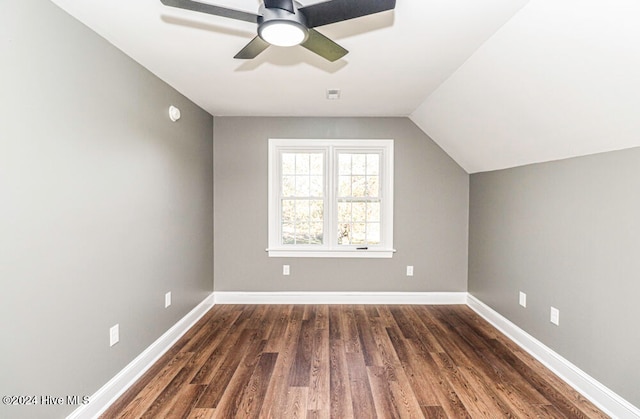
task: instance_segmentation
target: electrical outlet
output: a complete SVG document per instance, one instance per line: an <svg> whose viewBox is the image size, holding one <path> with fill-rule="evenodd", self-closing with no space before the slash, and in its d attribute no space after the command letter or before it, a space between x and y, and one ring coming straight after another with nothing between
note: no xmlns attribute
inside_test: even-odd
<svg viewBox="0 0 640 419"><path fill-rule="evenodd" d="M283 275L287 276L290 275L290 266L288 265L283 265Z"/></svg>
<svg viewBox="0 0 640 419"><path fill-rule="evenodd" d="M414 274L414 267L412 265L408 265L406 268L406 276L413 276Z"/></svg>
<svg viewBox="0 0 640 419"><path fill-rule="evenodd" d="M112 327L111 327L109 331L110 341L110 346L113 346L119 342L119 324L117 324Z"/></svg>
<svg viewBox="0 0 640 419"><path fill-rule="evenodd" d="M527 297L525 293L524 292L520 292L519 295L519 303L521 306L526 308L526 297Z"/></svg>
<svg viewBox="0 0 640 419"><path fill-rule="evenodd" d="M172 303L172 297L171 292L167 292L165 295L165 308L168 308Z"/></svg>
<svg viewBox="0 0 640 419"><path fill-rule="evenodd" d="M550 312L550 319L551 323L555 324L555 325L559 326L559 311L557 308L553 307L551 307Z"/></svg>

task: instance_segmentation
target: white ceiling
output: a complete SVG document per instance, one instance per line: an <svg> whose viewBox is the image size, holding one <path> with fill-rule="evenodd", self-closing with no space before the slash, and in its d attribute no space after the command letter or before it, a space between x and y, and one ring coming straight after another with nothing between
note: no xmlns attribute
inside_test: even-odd
<svg viewBox="0 0 640 419"><path fill-rule="evenodd" d="M234 55L256 35L256 24L163 6L158 0L52 0L57 4L101 35L213 115L360 116L407 116L528 0L398 0L395 10L317 28L350 51L342 60L330 63L301 47L283 48L272 47L252 61L234 60ZM214 4L257 13L260 0L201 0ZM338 101L326 101L326 89L342 89L342 98ZM299 0L306 6L319 0Z"/></svg>
<svg viewBox="0 0 640 419"><path fill-rule="evenodd" d="M332 64L300 47L270 48L253 61L239 61L232 58L256 33L253 24L163 6L159 0L52 0L213 115L298 116L409 116L469 173L485 171L640 145L640 2L627 0L398 0L396 10L317 28L350 51L346 57ZM214 4L256 13L258 0L210 0ZM325 90L341 88L343 97L338 101L325 100ZM319 0L300 0L305 6Z"/></svg>

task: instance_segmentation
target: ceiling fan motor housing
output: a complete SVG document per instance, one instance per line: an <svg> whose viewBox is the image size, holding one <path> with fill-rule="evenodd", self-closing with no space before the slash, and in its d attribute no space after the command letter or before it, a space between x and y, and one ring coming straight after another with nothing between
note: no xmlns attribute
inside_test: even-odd
<svg viewBox="0 0 640 419"><path fill-rule="evenodd" d="M279 46L288 46L300 44L306 41L309 37L306 17L298 9L302 5L294 0L294 13L278 8L266 8L263 3L260 7L258 21L258 35L265 41L271 44L278 45L269 34L270 26L272 31L276 26L280 28L287 28L291 31L299 31L302 39L298 38L295 43L287 44L286 42Z"/></svg>

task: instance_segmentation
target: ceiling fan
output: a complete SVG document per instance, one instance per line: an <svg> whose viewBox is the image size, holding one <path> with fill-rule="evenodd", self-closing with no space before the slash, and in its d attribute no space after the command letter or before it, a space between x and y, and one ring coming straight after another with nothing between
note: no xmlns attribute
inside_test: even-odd
<svg viewBox="0 0 640 419"><path fill-rule="evenodd" d="M253 59L271 45L280 46L289 46L300 45L332 62L337 60L346 55L348 51L313 28L325 25L394 9L396 0L332 0L304 6L294 0L264 0L259 9L258 14L203 3L192 0L160 0L164 5L214 15L255 23L258 25L258 35L233 57L239 59Z"/></svg>

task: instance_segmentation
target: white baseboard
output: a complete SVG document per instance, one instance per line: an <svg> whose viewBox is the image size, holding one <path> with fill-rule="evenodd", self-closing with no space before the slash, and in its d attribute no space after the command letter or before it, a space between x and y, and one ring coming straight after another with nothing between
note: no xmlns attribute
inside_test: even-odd
<svg viewBox="0 0 640 419"><path fill-rule="evenodd" d="M66 419L75 419L96 418L101 414L156 362L159 358L203 316L207 313L214 303L213 293L207 297L197 306L160 337L108 382L89 398L90 403L81 406L69 415Z"/></svg>
<svg viewBox="0 0 640 419"><path fill-rule="evenodd" d="M567 360L530 335L513 323L469 293L468 298L468 306L539 361L610 416L614 418L625 419L640 419L640 410Z"/></svg>
<svg viewBox="0 0 640 419"><path fill-rule="evenodd" d="M215 304L426 304L467 304L467 292L251 292L217 291L214 295Z"/></svg>

